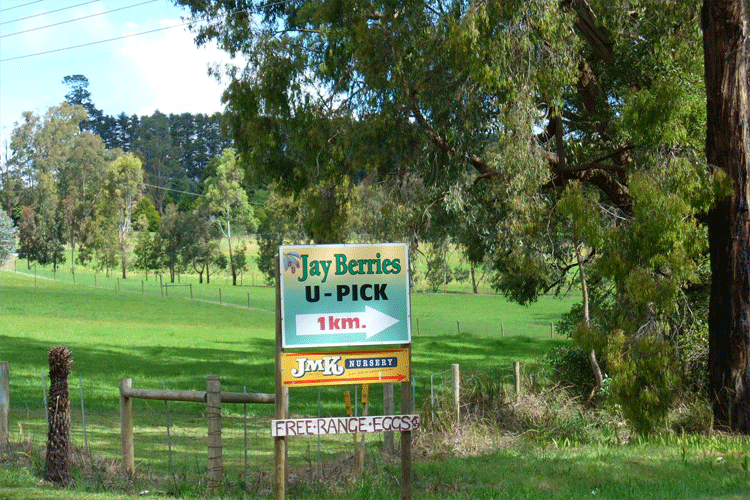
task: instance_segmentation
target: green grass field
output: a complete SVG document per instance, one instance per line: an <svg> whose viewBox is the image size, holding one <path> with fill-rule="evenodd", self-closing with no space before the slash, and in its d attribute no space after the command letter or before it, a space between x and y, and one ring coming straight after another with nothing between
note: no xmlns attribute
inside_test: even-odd
<svg viewBox="0 0 750 500"><path fill-rule="evenodd" d="M144 279L118 280L101 276L87 283L81 273L75 285L53 277L0 271L0 359L11 362L11 442L42 448L46 439L43 393L47 368L46 351L55 344L70 347L76 363L70 378L74 444L82 451L87 443L99 470L116 469L120 451L118 379L130 376L137 388L205 390L206 375L219 374L225 391L273 393L274 367L274 291L271 287L222 285L221 301L210 285L194 285L192 301L185 287L172 289L167 297L146 288ZM447 452L417 458L415 465L415 498L605 498L736 499L750 491L747 441L730 437L643 443L559 446L552 442L515 437L508 446L495 446L479 456L457 456ZM457 362L465 376L479 371L510 386L513 361L522 361L526 379L541 374L540 355L569 340L551 336L550 327L576 300L546 298L529 307L519 307L496 295L442 294L412 294L414 398L420 409L434 388L443 389L450 383L450 366ZM172 478L171 496L203 495L206 458L206 408L201 404L137 400L135 404L136 464L138 476L165 475ZM273 468L273 443L270 435L271 405L247 405L223 405L224 468L229 482L244 476L245 428L248 438L250 498L267 497ZM296 482L289 494L291 498L340 498L343 491L354 498L392 498L398 495L398 466L378 464L381 435L367 436L369 459L375 472L355 483L345 482L328 488ZM38 483L39 463L19 471L0 467L0 499L26 500L47 498L118 499L125 495L54 490ZM343 387L293 389L290 393L290 412L294 415L344 416ZM318 462L318 438L290 439L289 449L290 469L299 471ZM339 464L352 450L352 436L322 439L319 453L324 464ZM382 413L382 387L372 386L370 415ZM102 486L118 492L120 485L102 481ZM105 473L93 472L86 485ZM173 464L170 472L170 443Z"/></svg>

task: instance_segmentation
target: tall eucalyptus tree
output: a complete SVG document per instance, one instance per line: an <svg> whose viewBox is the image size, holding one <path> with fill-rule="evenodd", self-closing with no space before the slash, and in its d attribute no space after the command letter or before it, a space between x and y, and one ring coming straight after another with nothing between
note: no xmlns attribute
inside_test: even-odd
<svg viewBox="0 0 750 500"><path fill-rule="evenodd" d="M651 414L659 420L670 400L673 367L664 347L687 335L699 335L709 282L706 227L700 222L725 187L722 175L705 167L706 114L700 13L691 2L648 0L639 2L591 0L481 2L455 0L353 1L291 0L286 1L175 0L190 9L198 45L214 40L231 55L242 54L243 65L229 69L230 82L224 96L236 146L255 175L264 175L298 196L314 192L330 220L345 220L347 205L346 186L366 184L394 194L413 212L393 210L383 214L410 241L448 232L464 245L474 263L490 255L495 265L494 287L524 304L547 292L567 290L572 276L585 271L589 302L587 322L594 338L584 343L619 358L622 370L651 371L660 385L650 403L641 398L647 393L626 373L614 387L623 403L658 405ZM580 204L558 203L571 186L580 194ZM598 230L579 230L589 224L579 216L597 212ZM630 341L609 343L613 332L624 332ZM662 353L654 364L645 352ZM416 198L407 187L418 186L422 193Z"/></svg>
<svg viewBox="0 0 750 500"><path fill-rule="evenodd" d="M709 213L708 222L712 278L709 314L710 344L710 371L711 393L715 419L718 424L746 434L750 432L750 211L750 109L748 71L750 24L746 2L742 0L719 1L704 0L703 7L704 48L708 119L706 153L709 167L731 179L731 189Z"/></svg>

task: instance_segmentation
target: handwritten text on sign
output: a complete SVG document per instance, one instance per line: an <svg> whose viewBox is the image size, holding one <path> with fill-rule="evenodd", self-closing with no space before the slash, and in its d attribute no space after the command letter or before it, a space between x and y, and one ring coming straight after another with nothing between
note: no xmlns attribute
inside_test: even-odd
<svg viewBox="0 0 750 500"><path fill-rule="evenodd" d="M407 415L373 416L351 417L315 418L276 420L272 420L272 436L276 437L289 436L302 436L336 434L383 432L402 432L416 430L420 428L420 418L418 414L410 414Z"/></svg>

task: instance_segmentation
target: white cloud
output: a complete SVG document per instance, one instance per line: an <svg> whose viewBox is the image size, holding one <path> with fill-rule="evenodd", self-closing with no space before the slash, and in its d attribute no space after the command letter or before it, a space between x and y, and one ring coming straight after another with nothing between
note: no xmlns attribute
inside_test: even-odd
<svg viewBox="0 0 750 500"><path fill-rule="evenodd" d="M127 77L131 80L126 85L133 89L142 89L139 106L134 112L140 116L151 114L157 109L166 114L183 112L200 113L212 113L223 109L220 101L223 87L214 77L208 75L208 66L218 62L228 62L228 56L214 46L197 48L193 40L193 36L179 20L165 20L160 23L160 27L175 26L170 29L146 36L127 38L121 52L126 65L138 69Z"/></svg>
<svg viewBox="0 0 750 500"><path fill-rule="evenodd" d="M229 56L212 44L201 48L196 47L191 33L178 17L184 12L170 1L163 0L137 8L122 10L47 29L42 29L0 39L0 58L6 60L0 67L0 146L9 138L14 122L20 120L22 111L29 110L42 115L49 106L60 105L69 89L61 83L65 76L79 74L87 76L94 105L108 115L129 114L150 115L157 109L165 113L212 113L224 110L220 100L225 86L208 74L208 66L218 63L222 66L230 62ZM60 18L44 17L30 19L21 26L17 23L0 26L0 33L8 33L100 12L111 12L124 4L117 0L105 0L98 4L88 4L79 12L66 11L59 13ZM33 15L39 11L18 9L17 16Z"/></svg>

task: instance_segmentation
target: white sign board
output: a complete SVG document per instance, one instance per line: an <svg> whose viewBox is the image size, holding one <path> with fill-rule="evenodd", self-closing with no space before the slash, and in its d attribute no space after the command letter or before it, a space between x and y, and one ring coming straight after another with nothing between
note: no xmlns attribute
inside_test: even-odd
<svg viewBox="0 0 750 500"><path fill-rule="evenodd" d="M279 247L281 267L280 276L282 325L282 347L287 348L389 344L406 344L411 343L408 246L404 244L388 243L384 244L310 245L283 246Z"/></svg>
<svg viewBox="0 0 750 500"><path fill-rule="evenodd" d="M417 413L408 415L369 416L353 417L315 418L272 420L272 436L276 437L285 436L305 436L355 433L390 432L404 432L420 429L420 417Z"/></svg>

